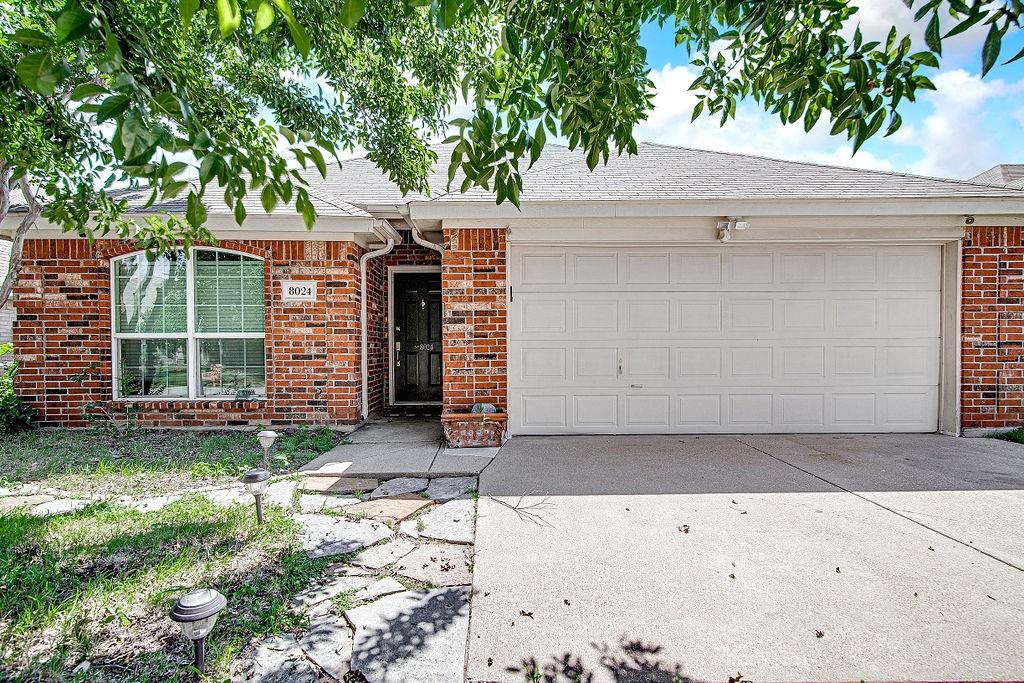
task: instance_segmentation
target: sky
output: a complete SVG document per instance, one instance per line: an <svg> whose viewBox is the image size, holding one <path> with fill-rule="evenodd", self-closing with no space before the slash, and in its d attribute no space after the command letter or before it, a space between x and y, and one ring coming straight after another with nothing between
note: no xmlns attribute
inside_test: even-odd
<svg viewBox="0 0 1024 683"><path fill-rule="evenodd" d="M900 131L885 139L878 135L867 142L855 156L845 134L830 136L828 123L820 123L807 134L801 122L786 127L751 101L739 104L736 118L720 128L717 118L704 117L690 123L696 95L687 89L699 72L687 64L685 51L674 46L673 30L645 27L642 38L657 91L654 110L635 132L638 140L823 163L967 179L999 163L1024 163L1024 59L1007 66L997 66L982 79L980 75L980 51L985 35L980 27L943 42L943 57L938 70L927 70L938 90L921 93L916 103L905 102L900 108L904 121ZM914 49L923 49L924 22L917 24L901 0L860 0L857 18L866 40L884 40L891 25L914 39ZM1015 54L1024 44L1024 31L1004 37L1001 62Z"/></svg>

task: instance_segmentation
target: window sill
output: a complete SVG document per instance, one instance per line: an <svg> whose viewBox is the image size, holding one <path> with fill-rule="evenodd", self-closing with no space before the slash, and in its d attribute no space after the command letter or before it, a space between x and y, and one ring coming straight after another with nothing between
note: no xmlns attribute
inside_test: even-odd
<svg viewBox="0 0 1024 683"><path fill-rule="evenodd" d="M117 402L128 403L244 403L262 403L268 400L268 396L254 396L242 398L230 397L166 397L154 396L152 397L115 397L113 400Z"/></svg>

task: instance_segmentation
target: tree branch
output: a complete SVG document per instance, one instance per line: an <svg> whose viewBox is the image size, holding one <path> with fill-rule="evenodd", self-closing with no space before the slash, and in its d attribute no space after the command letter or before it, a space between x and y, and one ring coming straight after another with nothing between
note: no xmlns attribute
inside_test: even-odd
<svg viewBox="0 0 1024 683"><path fill-rule="evenodd" d="M21 268L23 244L27 233L42 212L42 206L31 189L26 176L22 176L18 182L28 207L28 213L23 217L13 235L11 249L10 260L5 279L0 287L0 307L4 306L10 299L16 280Z"/></svg>

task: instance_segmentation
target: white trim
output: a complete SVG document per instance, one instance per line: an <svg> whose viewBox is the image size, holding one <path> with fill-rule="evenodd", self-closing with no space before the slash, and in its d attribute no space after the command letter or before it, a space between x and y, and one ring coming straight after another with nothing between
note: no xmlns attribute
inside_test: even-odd
<svg viewBox="0 0 1024 683"><path fill-rule="evenodd" d="M388 304L388 312L387 323L388 327L387 342L387 362L389 386L388 405L441 405L444 401L416 402L404 401L400 402L396 401L396 375L394 365L395 356L394 351L394 273L436 272L440 274L442 270L441 265L395 265L388 267L388 288L387 292ZM443 321L442 323L442 337L443 335Z"/></svg>
<svg viewBox="0 0 1024 683"><path fill-rule="evenodd" d="M234 402L236 398L220 396L202 396L201 391L201 380L199 362L199 341L203 339L266 339L266 333L248 332L226 333L195 332L195 280L194 261L196 251L210 251L234 254L260 261L264 264L263 276L266 283L266 259L259 255L229 248L204 246L191 248L191 254L185 259L186 277L186 331L182 333L127 333L117 332L118 307L115 269L118 262L144 254L144 250L136 250L110 258L108 268L109 284L112 379L111 395L114 400L133 401L174 401L197 400ZM186 341L186 358L187 396L119 396L120 376L119 342L123 339L178 339ZM267 383L267 350L264 342L264 382ZM267 302L271 292L264 291L264 318L269 307ZM265 393L245 400L261 401L267 398Z"/></svg>
<svg viewBox="0 0 1024 683"><path fill-rule="evenodd" d="M938 429L940 433L956 436L961 435L961 343L962 327L961 323L962 309L962 240L943 244L941 253L942 263L941 286L939 416Z"/></svg>

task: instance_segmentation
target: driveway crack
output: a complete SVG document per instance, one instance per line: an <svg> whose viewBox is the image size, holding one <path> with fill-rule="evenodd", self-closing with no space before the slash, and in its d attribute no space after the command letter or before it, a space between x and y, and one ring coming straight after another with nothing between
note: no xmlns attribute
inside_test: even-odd
<svg viewBox="0 0 1024 683"><path fill-rule="evenodd" d="M737 438L738 442L779 462L820 481L858 498L945 538L999 562L1018 571L1024 572L1024 568L1016 564L955 537L909 516L896 509L892 508L855 491L849 489L836 482L830 480L741 439Z"/></svg>

